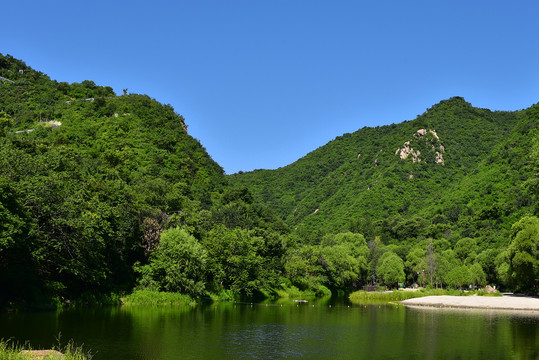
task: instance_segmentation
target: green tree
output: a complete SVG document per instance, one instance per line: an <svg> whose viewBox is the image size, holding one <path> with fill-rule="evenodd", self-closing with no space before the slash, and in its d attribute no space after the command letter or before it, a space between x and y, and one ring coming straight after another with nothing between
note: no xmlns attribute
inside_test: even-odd
<svg viewBox="0 0 539 360"><path fill-rule="evenodd" d="M461 265L453 268L446 274L445 278L445 282L449 285L455 287L465 287L471 283L471 276L469 268L465 265Z"/></svg>
<svg viewBox="0 0 539 360"><path fill-rule="evenodd" d="M436 268L435 275L436 283L441 285L446 284L446 276L453 267L453 266L449 261L444 255L440 254L441 255L437 255L437 261L438 265Z"/></svg>
<svg viewBox="0 0 539 360"><path fill-rule="evenodd" d="M326 235L322 240L321 245L323 247L338 247L345 257L350 256L357 264L355 271L357 274L357 280L363 282L367 280L369 249L363 235L349 232L342 232L334 235L330 234Z"/></svg>
<svg viewBox="0 0 539 360"><path fill-rule="evenodd" d="M157 250L151 254L148 266L148 272L153 281L155 281L161 290L178 292L195 296L203 295L205 288L205 276L208 259L207 252L199 242L191 235L184 230L179 228L172 228L162 232Z"/></svg>
<svg viewBox="0 0 539 360"><path fill-rule="evenodd" d="M17 200L17 196L10 181L0 176L0 257L2 253L16 245L24 231L25 227L24 210Z"/></svg>
<svg viewBox="0 0 539 360"><path fill-rule="evenodd" d="M265 243L263 238L256 235L251 231L238 228L234 229L229 229L221 225L216 227L206 234L204 241L205 248L207 249L210 261L209 266L210 275L212 276L216 290L229 289L239 294L247 296L251 296L260 291L268 289L267 279L263 278L265 261L261 254L263 253Z"/></svg>
<svg viewBox="0 0 539 360"><path fill-rule="evenodd" d="M397 285L398 282L404 282L405 278L404 269L404 262L399 256L392 252L387 252L382 255L378 261L378 265L376 271L378 278L382 280L384 284L391 287Z"/></svg>
<svg viewBox="0 0 539 360"><path fill-rule="evenodd" d="M422 279L420 279L422 272L426 267L426 262L425 251L423 247L418 245L414 246L406 256L405 270L408 275L408 281L412 282L416 282L419 284L421 284Z"/></svg>
<svg viewBox="0 0 539 360"><path fill-rule="evenodd" d="M327 280L326 286L341 288L348 287L357 288L360 275L360 271L359 258L352 256L348 247L344 245L338 245L334 246L320 246L320 257L318 260L323 270L323 272Z"/></svg>
<svg viewBox="0 0 539 360"><path fill-rule="evenodd" d="M539 268L539 218L532 216L528 216L523 218L514 224L511 229L511 242L506 252L506 258L508 262L508 273L513 283L523 290L532 290L538 288Z"/></svg>
<svg viewBox="0 0 539 360"><path fill-rule="evenodd" d="M429 276L430 284L434 284L434 282L436 270L438 266L438 258L435 252L434 246L432 240L433 239L428 239L427 243L425 259L425 263L427 272Z"/></svg>
<svg viewBox="0 0 539 360"><path fill-rule="evenodd" d="M486 283L495 284L498 280L498 276L496 270L496 259L502 250L503 249L495 249L491 248L483 251L477 256L476 261L481 265L486 277Z"/></svg>
<svg viewBox="0 0 539 360"><path fill-rule="evenodd" d="M536 130L533 142L533 146L532 151L530 156L533 164L533 175L527 180L525 184L528 189L531 195L532 203L535 204L535 214L538 215L539 213L539 130Z"/></svg>
<svg viewBox="0 0 539 360"><path fill-rule="evenodd" d="M475 263L469 266L470 279L472 283L472 287L475 288L475 285L485 285L486 283L486 276L483 270L483 269L479 263Z"/></svg>
<svg viewBox="0 0 539 360"><path fill-rule="evenodd" d="M369 249L368 264L368 270L369 268L368 277L368 281L374 282L377 276L377 265L379 264L379 260L383 253L384 253L383 246L381 242L380 237L376 236L373 240L369 241L367 245Z"/></svg>
<svg viewBox="0 0 539 360"><path fill-rule="evenodd" d="M477 245L475 240L471 238L463 238L456 243L454 250L456 257L463 262L472 262L477 255L476 253L477 249Z"/></svg>
<svg viewBox="0 0 539 360"><path fill-rule="evenodd" d="M320 247L313 245L304 245L298 248L293 248L288 250L284 257L284 262L285 274L292 282L296 286L303 290L308 289L315 291L317 291L320 285L326 284L328 283L323 266L319 260L321 259Z"/></svg>

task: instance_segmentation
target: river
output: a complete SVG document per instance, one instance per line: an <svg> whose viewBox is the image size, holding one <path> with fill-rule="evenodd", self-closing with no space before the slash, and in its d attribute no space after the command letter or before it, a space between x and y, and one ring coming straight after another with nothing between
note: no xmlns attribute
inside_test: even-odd
<svg viewBox="0 0 539 360"><path fill-rule="evenodd" d="M539 313L532 312L414 309L393 305L348 306L345 302L320 302L299 304L291 302L279 304L217 303L190 308L186 307L142 307L136 306L88 308L56 312L5 314L0 315L0 338L29 343L35 348L49 348L54 345L59 334L62 344L70 339L92 353L95 360L120 359L325 359L333 358L348 359L539 359Z"/></svg>

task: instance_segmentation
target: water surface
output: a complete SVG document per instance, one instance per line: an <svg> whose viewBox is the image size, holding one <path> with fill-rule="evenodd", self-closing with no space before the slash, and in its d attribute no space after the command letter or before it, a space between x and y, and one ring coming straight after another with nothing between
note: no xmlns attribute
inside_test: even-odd
<svg viewBox="0 0 539 360"><path fill-rule="evenodd" d="M72 310L59 312L0 315L0 338L10 338L22 342L29 341L33 347L49 348L57 343L56 338L60 332L62 341L70 339L92 351L95 360L106 359L325 359L331 358L354 359L435 359L508 358L539 359L539 314L498 311L411 309L400 306L349 306L324 303L295 304L290 302L280 305L219 303L195 308L179 307L114 307Z"/></svg>

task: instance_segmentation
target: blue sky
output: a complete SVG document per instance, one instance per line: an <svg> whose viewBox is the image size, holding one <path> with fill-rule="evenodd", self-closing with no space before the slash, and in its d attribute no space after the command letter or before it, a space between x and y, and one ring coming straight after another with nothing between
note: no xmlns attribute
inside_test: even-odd
<svg viewBox="0 0 539 360"><path fill-rule="evenodd" d="M0 34L0 52L22 59L30 66L59 81L78 82L88 79L100 85L113 87L118 95L126 87L130 93L143 93L172 106L185 117L191 135L200 140L210 154L228 173L285 166L338 136L368 126L375 126L411 120L439 101L454 96L462 96L475 106L499 110L518 110L539 102L539 1L402 1L295 1L291 0L257 1L161 1L19 1L2 4L2 30Z"/></svg>

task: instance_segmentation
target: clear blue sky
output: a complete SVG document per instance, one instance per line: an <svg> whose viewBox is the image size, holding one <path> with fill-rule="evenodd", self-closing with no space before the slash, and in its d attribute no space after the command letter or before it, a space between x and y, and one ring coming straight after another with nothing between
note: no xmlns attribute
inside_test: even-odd
<svg viewBox="0 0 539 360"><path fill-rule="evenodd" d="M20 1L5 2L1 8L0 52L22 59L30 66L59 81L78 82L88 79L100 85L113 87L118 95L126 88L133 93L145 93L163 103L169 103L186 118L190 134L201 141L211 155L228 173L285 166L338 136L361 128L411 120L439 101L454 96L462 96L475 106L499 110L518 110L539 102L539 1L445 1L314 1L272 0L114 1Z"/></svg>

